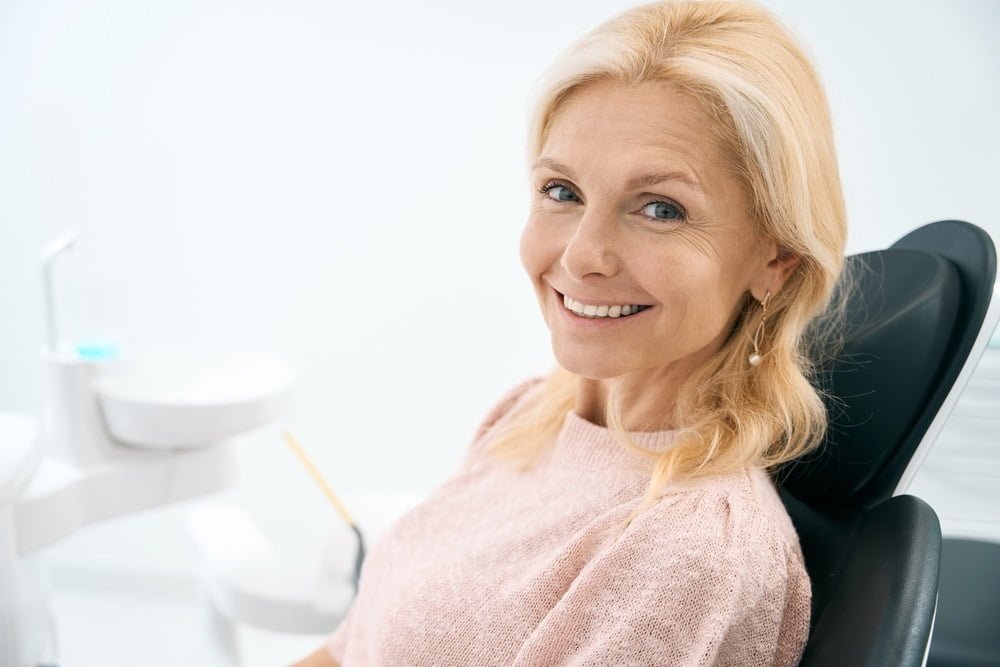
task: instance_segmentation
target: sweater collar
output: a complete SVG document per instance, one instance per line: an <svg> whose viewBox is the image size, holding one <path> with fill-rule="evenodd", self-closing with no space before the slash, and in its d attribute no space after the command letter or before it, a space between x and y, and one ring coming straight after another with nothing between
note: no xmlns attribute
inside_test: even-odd
<svg viewBox="0 0 1000 667"><path fill-rule="evenodd" d="M552 462L558 464L605 470L612 469L636 469L647 471L652 468L656 458L631 450L616 440L608 428L596 425L580 416L571 409L566 415L553 447ZM677 431L673 430L643 432L633 431L627 432L628 437L636 444L648 450L656 452L666 451L673 444Z"/></svg>

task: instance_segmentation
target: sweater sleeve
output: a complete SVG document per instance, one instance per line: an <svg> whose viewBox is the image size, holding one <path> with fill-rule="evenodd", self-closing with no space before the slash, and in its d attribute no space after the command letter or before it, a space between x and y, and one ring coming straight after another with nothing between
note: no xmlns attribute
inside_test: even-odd
<svg viewBox="0 0 1000 667"><path fill-rule="evenodd" d="M467 462L484 444L489 433L512 415L520 401L524 400L533 388L539 387L545 378L535 377L520 383L503 394L488 412L479 425L474 435L466 460ZM358 605L356 597L347 612L333 632L326 638L325 645L327 651L339 664L343 665L349 638L357 634L357 630L352 628L352 620Z"/></svg>
<svg viewBox="0 0 1000 667"><path fill-rule="evenodd" d="M753 667L797 665L808 628L808 608L795 607L794 600L808 599L808 591L803 592L801 578L788 575L797 562L774 530L756 535L733 523L725 496L710 494L661 500L658 513L636 520L613 544L588 563L520 649L514 664L520 667L550 665L712 666Z"/></svg>

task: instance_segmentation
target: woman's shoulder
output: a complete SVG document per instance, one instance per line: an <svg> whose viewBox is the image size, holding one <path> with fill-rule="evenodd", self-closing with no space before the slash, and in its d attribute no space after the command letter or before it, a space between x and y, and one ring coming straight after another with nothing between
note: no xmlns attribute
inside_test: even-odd
<svg viewBox="0 0 1000 667"><path fill-rule="evenodd" d="M545 376L536 376L527 379L506 390L488 411L477 428L473 441L474 443L482 440L484 435L500 425L518 411L520 407L529 402L544 383Z"/></svg>
<svg viewBox="0 0 1000 667"><path fill-rule="evenodd" d="M713 664L758 664L759 655L779 653L769 664L794 664L808 634L811 603L811 586L796 536L778 495L765 470L749 469L735 473L686 481L664 494L649 510L633 521L608 552L614 568L605 569L643 593L642 616L660 624L683 627L687 623L698 625L696 633L719 646Z"/></svg>
<svg viewBox="0 0 1000 667"><path fill-rule="evenodd" d="M675 530L683 532L689 544L697 544L702 553L709 553L729 561L774 565L780 564L799 570L804 565L797 535L775 487L766 471L759 468L748 468L729 474L709 476L675 482L646 514L636 520L638 530L664 535L664 539L674 539L662 531L668 524L673 535Z"/></svg>

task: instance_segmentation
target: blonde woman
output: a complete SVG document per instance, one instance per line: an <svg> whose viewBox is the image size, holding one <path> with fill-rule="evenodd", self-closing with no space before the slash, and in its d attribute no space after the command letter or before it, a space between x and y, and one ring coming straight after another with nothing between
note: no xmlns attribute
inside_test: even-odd
<svg viewBox="0 0 1000 667"><path fill-rule="evenodd" d="M498 665L795 665L808 637L811 592L798 540L768 472L814 447L826 428L824 408L810 381L802 340L808 323L827 306L842 267L845 217L827 105L818 78L799 46L768 12L747 3L668 1L637 7L600 26L561 55L542 79L529 139L529 176L534 198L521 242L521 259L536 291L559 369L515 388L488 415L458 473L392 527L367 557L357 599L326 645L299 665Z"/></svg>

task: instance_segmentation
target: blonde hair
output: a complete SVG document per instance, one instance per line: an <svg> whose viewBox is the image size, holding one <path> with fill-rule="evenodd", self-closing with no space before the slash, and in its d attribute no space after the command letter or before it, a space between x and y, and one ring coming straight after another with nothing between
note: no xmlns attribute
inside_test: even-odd
<svg viewBox="0 0 1000 667"><path fill-rule="evenodd" d="M633 8L597 27L559 56L539 81L528 141L529 165L539 156L551 126L565 100L579 87L604 78L630 84L665 80L694 97L714 122L734 173L750 194L750 218L758 233L800 258L795 270L770 304L762 347L767 359L757 367L749 366L753 334L760 319L760 308L748 293L733 332L721 349L685 381L673 410L678 423L683 424L674 447L664 452L648 452L628 438L621 422L621 397L612 392L607 404L606 424L622 446L648 454L655 462L646 495L626 524L652 505L671 479L729 473L751 465L772 468L802 455L819 443L826 429L826 410L809 379L815 368L805 350L807 325L829 304L843 267L846 221L827 101L817 75L801 47L770 13L749 2L670 0ZM495 432L485 451L526 468L553 439L576 399L578 377L558 368L550 375L533 400Z"/></svg>

